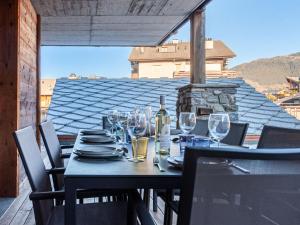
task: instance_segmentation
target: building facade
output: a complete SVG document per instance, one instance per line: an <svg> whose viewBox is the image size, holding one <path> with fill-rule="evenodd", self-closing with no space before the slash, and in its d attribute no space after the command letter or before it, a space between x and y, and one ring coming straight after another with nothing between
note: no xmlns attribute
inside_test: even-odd
<svg viewBox="0 0 300 225"><path fill-rule="evenodd" d="M56 82L56 79L41 79L41 91L40 98L41 116L41 120L45 119L46 115L47 115L48 109L50 105L52 96L53 94L53 90L55 86Z"/></svg>
<svg viewBox="0 0 300 225"><path fill-rule="evenodd" d="M146 78L181 78L190 76L190 42L182 42L174 39L173 41L162 46L152 47L137 47L133 48L129 58L132 70L131 75L131 79ZM236 75L235 71L229 71L227 68L228 60L236 56L234 52L225 45L222 41L216 40L206 40L206 75L209 77L221 77L219 76L231 77Z"/></svg>

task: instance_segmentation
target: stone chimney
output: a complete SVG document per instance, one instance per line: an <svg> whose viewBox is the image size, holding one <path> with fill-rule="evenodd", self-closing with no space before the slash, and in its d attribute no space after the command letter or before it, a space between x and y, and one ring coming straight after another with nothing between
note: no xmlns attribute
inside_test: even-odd
<svg viewBox="0 0 300 225"><path fill-rule="evenodd" d="M236 104L236 100L235 95L239 86L235 84L188 84L188 85L178 88L177 111L177 118L179 118L180 112L195 112L196 116L201 119L207 119L210 113L225 112L229 113L231 121L238 121L238 115L237 113L238 107Z"/></svg>

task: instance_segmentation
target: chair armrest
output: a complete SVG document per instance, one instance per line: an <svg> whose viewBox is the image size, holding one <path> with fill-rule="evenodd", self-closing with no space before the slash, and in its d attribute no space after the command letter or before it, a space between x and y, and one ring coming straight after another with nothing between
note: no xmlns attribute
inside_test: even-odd
<svg viewBox="0 0 300 225"><path fill-rule="evenodd" d="M55 174L63 174L65 172L65 168L63 167L59 168L55 168L49 169L46 170L47 173L52 175Z"/></svg>
<svg viewBox="0 0 300 225"><path fill-rule="evenodd" d="M73 148L75 146L73 145L61 145L61 149Z"/></svg>
<svg viewBox="0 0 300 225"><path fill-rule="evenodd" d="M65 192L63 191L47 191L43 192L33 192L29 195L29 199L33 201L36 200L46 200L53 199L64 200L65 196Z"/></svg>
<svg viewBox="0 0 300 225"><path fill-rule="evenodd" d="M145 203L142 200L139 193L136 191L132 191L134 192L131 192L132 201L134 205L136 211L139 219L141 223L141 225L156 225L156 224L153 219L146 207Z"/></svg>
<svg viewBox="0 0 300 225"><path fill-rule="evenodd" d="M72 153L63 153L59 156L64 159L69 158L70 158L71 154Z"/></svg>

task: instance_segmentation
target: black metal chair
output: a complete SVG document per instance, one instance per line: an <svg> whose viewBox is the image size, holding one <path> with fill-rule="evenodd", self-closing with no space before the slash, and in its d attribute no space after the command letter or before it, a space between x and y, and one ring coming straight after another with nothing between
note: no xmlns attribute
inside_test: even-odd
<svg viewBox="0 0 300 225"><path fill-rule="evenodd" d="M265 125L263 128L260 138L258 142L257 148L296 148L300 147L300 130L298 129L283 128L281 127L269 126Z"/></svg>
<svg viewBox="0 0 300 225"><path fill-rule="evenodd" d="M228 134L221 142L229 145L238 146L242 146L244 142L249 124L247 123L237 123L231 122L230 126L230 130ZM195 129L191 132L198 135L206 136L209 134L208 127L208 120L197 120L197 123ZM157 212L157 196L161 197L165 202L167 200L165 190L158 190L154 192L153 193L153 210ZM177 213L178 213L178 202L171 202L172 206L171 208ZM173 193L175 195L179 195L181 191L177 190L174 190Z"/></svg>
<svg viewBox="0 0 300 225"><path fill-rule="evenodd" d="M239 123L231 122L230 126L230 130L228 134L221 142L229 145L242 146L248 129L249 124L247 123ZM208 136L209 135L208 124L208 120L205 120L197 119L197 121L196 125L194 129L191 133L198 135L204 136Z"/></svg>
<svg viewBox="0 0 300 225"><path fill-rule="evenodd" d="M55 206L54 201L55 200L63 201L65 196L64 191L52 191L49 175L63 173L64 169L56 169L46 170L42 160L32 127L27 127L13 133L18 150L31 186L32 192L29 197L32 200L36 223L38 225L64 225L64 206ZM76 206L77 220L77 224L81 224L96 225L96 224L123 225L127 224L126 221L130 218L135 221L135 212L136 212L142 224L148 225L155 225L150 215L146 213L147 211L138 194L136 191L128 191L128 200L131 200L129 205L127 201L81 204ZM77 193L78 198L92 197L95 193L84 190L82 190Z"/></svg>
<svg viewBox="0 0 300 225"><path fill-rule="evenodd" d="M244 142L244 140L246 136L249 124L247 123L237 123L231 122L230 125L230 130L228 134L221 142L222 143L235 146L242 146Z"/></svg>
<svg viewBox="0 0 300 225"><path fill-rule="evenodd" d="M208 124L208 120L197 119L196 121L196 125L195 127L191 133L202 136L207 136L209 135Z"/></svg>
<svg viewBox="0 0 300 225"><path fill-rule="evenodd" d="M297 162L291 162L294 160L300 160L300 149L295 149L291 151L283 148L280 152L267 149L262 149L259 151L247 150L239 151L232 149L221 150L217 148L215 149L188 149L185 153L185 160L183 172L182 188L179 208L178 221L177 225L220 225L246 225L250 224L263 225L275 224L288 225L294 225L299 224L300 218L300 211L288 202L279 197L276 190L284 191L289 193L293 190L299 190L300 184L299 180L295 181L290 175L291 173L300 177L300 170ZM247 174L243 174L235 169L228 167L223 167L217 164L206 163L222 159L238 160L238 164L250 166L253 170L251 172L263 175L252 176ZM233 204L222 199L217 199L213 196L219 196L224 192L237 197L236 201ZM300 191L293 193L297 200L300 196ZM272 177L268 175L272 169L276 171ZM261 165L260 169L252 165ZM291 169L286 167L291 163ZM294 170L295 163L298 170Z"/></svg>
<svg viewBox="0 0 300 225"><path fill-rule="evenodd" d="M72 151L73 145L63 146L61 146L54 128L52 121L48 121L41 123L39 126L40 131L46 150L50 163L52 168L64 168L65 166L64 160L70 157L70 152ZM59 190L63 189L64 186L63 177L60 173L55 176L53 176L53 181L55 189L55 190ZM62 150L65 149L69 152L63 154Z"/></svg>

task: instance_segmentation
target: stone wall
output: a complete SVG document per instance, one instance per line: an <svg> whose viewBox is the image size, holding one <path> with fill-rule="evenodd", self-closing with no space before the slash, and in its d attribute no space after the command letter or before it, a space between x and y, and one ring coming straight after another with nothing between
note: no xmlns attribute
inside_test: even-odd
<svg viewBox="0 0 300 225"><path fill-rule="evenodd" d="M236 103L235 95L239 86L234 84L189 84L178 89L177 110L177 119L179 116L180 112L195 112L198 117L206 117L210 113L225 112L229 113L232 121L238 121L238 115L237 113L238 107Z"/></svg>

